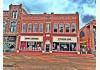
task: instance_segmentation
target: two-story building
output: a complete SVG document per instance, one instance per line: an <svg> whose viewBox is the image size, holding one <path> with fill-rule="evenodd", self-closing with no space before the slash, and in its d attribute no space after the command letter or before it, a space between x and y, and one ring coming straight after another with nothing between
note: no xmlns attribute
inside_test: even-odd
<svg viewBox="0 0 100 70"><path fill-rule="evenodd" d="M12 3L9 7L9 11L3 11L4 15L3 17L4 19L3 28L4 26L4 45L5 47L9 47L14 44L15 48L15 50L19 50L24 51L24 50L29 51L40 51L44 52L61 51L78 51L80 50L79 27L79 16L78 12L71 14L55 14L53 13L49 14L45 13L41 14L30 14L25 11L22 6L22 4L20 5L12 5ZM8 44L5 44L6 43Z"/></svg>

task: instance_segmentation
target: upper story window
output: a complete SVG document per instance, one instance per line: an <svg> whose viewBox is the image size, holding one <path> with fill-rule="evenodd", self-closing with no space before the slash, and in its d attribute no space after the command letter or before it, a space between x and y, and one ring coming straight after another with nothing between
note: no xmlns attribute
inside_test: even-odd
<svg viewBox="0 0 100 70"><path fill-rule="evenodd" d="M6 32L6 22L3 22L3 32Z"/></svg>
<svg viewBox="0 0 100 70"><path fill-rule="evenodd" d="M66 32L69 32L70 30L70 25L68 23L64 26L66 27Z"/></svg>
<svg viewBox="0 0 100 70"><path fill-rule="evenodd" d="M10 28L10 32L16 32L16 22L14 20L12 23L11 21Z"/></svg>
<svg viewBox="0 0 100 70"><path fill-rule="evenodd" d="M26 32L26 23L23 23L22 26L22 32Z"/></svg>
<svg viewBox="0 0 100 70"><path fill-rule="evenodd" d="M62 24L59 24L59 30L60 32L64 32L64 24L60 23Z"/></svg>
<svg viewBox="0 0 100 70"><path fill-rule="evenodd" d="M33 31L36 32L38 32L38 24L36 23L34 23L33 27Z"/></svg>
<svg viewBox="0 0 100 70"><path fill-rule="evenodd" d="M12 15L14 19L17 19L18 15L18 12L17 11L13 11Z"/></svg>
<svg viewBox="0 0 100 70"><path fill-rule="evenodd" d="M58 24L54 23L53 30L55 32L59 31L58 30Z"/></svg>
<svg viewBox="0 0 100 70"><path fill-rule="evenodd" d="M49 33L50 33L50 23L47 23L46 26L46 32Z"/></svg>
<svg viewBox="0 0 100 70"><path fill-rule="evenodd" d="M32 32L32 23L29 23L28 26L28 32Z"/></svg>
<svg viewBox="0 0 100 70"><path fill-rule="evenodd" d="M43 23L39 24L39 31L42 32L43 32Z"/></svg>
<svg viewBox="0 0 100 70"><path fill-rule="evenodd" d="M74 22L72 25L72 32L75 33L76 33L76 24Z"/></svg>

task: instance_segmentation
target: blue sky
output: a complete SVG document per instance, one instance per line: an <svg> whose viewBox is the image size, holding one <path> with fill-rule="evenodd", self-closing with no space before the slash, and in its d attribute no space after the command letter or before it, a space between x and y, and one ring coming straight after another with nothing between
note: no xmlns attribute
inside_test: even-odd
<svg viewBox="0 0 100 70"><path fill-rule="evenodd" d="M96 0L3 0L3 10L8 10L9 9L9 5L12 3L13 4L22 4L24 9L29 13L45 13L43 12L51 13L52 12L61 14L68 13L72 13L79 12L80 16L80 20L79 18L80 22L80 29L82 27L90 21L90 20L95 19L96 19Z"/></svg>

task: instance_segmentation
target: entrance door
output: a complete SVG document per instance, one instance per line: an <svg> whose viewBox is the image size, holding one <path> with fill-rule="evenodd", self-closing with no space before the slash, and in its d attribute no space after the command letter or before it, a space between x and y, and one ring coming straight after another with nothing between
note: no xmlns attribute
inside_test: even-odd
<svg viewBox="0 0 100 70"><path fill-rule="evenodd" d="M51 49L50 45L50 41L48 39L45 44L45 52L49 52Z"/></svg>
<svg viewBox="0 0 100 70"><path fill-rule="evenodd" d="M46 52L49 52L50 48L49 50L50 44L46 44Z"/></svg>

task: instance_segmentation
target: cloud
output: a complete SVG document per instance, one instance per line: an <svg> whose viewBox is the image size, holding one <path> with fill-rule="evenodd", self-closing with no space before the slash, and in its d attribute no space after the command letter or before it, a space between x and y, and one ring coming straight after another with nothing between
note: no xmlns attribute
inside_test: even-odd
<svg viewBox="0 0 100 70"><path fill-rule="evenodd" d="M56 13L59 14L57 13L61 14L68 13L72 13L79 12L80 19L80 23L81 27L85 24L88 23L89 19L90 21L92 17L93 18L95 19L96 17L96 0L4 0L4 5L3 9L5 10L9 8L9 4L12 4L10 3L14 4L18 4L22 3L24 9L29 13L42 13L46 12L49 13L54 12L56 15ZM85 19L86 18L88 19Z"/></svg>
<svg viewBox="0 0 100 70"><path fill-rule="evenodd" d="M95 19L95 16L91 15L84 15L82 18L82 22L85 23L89 22L90 20Z"/></svg>

